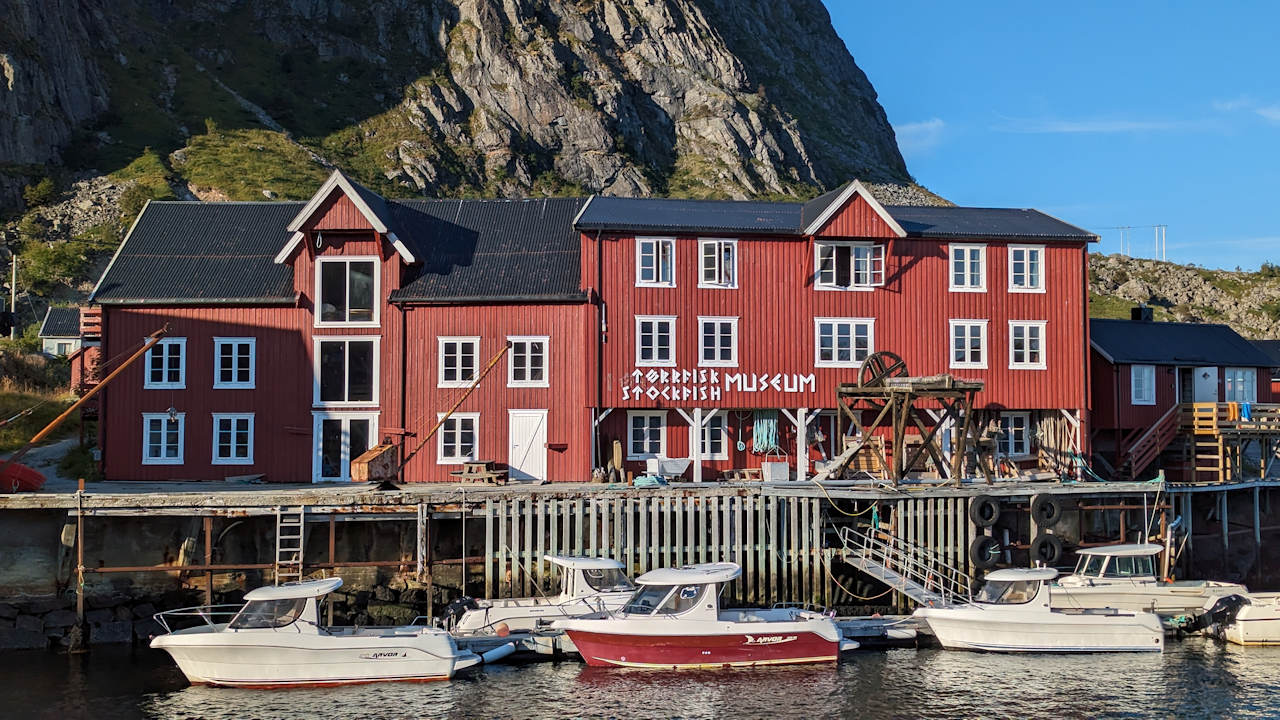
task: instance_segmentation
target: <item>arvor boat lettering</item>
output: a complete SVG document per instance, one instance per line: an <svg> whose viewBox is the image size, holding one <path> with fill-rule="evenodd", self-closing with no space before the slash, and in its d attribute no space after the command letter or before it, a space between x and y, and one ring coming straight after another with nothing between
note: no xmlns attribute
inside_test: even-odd
<svg viewBox="0 0 1280 720"><path fill-rule="evenodd" d="M745 645L769 645L786 643L796 640L798 636L792 635L785 636L779 635L763 636L755 637L757 636L746 635Z"/></svg>

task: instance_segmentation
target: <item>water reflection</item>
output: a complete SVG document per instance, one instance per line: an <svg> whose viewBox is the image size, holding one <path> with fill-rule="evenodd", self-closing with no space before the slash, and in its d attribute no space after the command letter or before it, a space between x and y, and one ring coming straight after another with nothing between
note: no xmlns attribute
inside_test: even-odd
<svg viewBox="0 0 1280 720"><path fill-rule="evenodd" d="M929 650L858 651L842 665L683 672L590 668L571 662L489 667L449 683L368 685L342 688L261 691L188 687L166 656L149 650L95 649L90 655L75 657L45 653L0 653L0 670L12 682L0 685L0 713L3 717L115 718L291 718L552 717L695 717L842 718L995 716L1000 717L1280 717L1280 648L1238 648L1196 639L1169 642L1164 655L1017 656Z"/></svg>

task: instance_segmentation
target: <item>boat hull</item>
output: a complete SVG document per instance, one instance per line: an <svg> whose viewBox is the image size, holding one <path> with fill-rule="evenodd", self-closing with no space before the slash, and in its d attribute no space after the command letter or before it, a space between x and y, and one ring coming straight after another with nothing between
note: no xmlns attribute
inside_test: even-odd
<svg viewBox="0 0 1280 720"><path fill-rule="evenodd" d="M1165 637L1158 619L1151 614L1090 616L1086 615L1065 615L1055 618L1048 612L1028 613L1021 617L1014 613L996 612L986 608L930 608L917 611L917 616L924 618L943 648L998 652L1067 653L1114 652L1162 652Z"/></svg>
<svg viewBox="0 0 1280 720"><path fill-rule="evenodd" d="M839 657L839 644L816 633L807 631L776 631L765 628L758 634L732 633L713 635L662 635L620 634L568 629L567 633L588 665L599 667L627 667L681 669L739 667L836 662Z"/></svg>
<svg viewBox="0 0 1280 720"><path fill-rule="evenodd" d="M1216 629L1219 636L1226 641L1239 645L1248 646L1280 645L1280 593L1252 593L1245 596L1249 599L1249 604L1242 605L1229 623Z"/></svg>
<svg viewBox="0 0 1280 720"><path fill-rule="evenodd" d="M1138 611L1147 611L1166 616L1186 614L1199 612L1210 599L1245 592L1244 586L1230 583L1220 583L1207 581L1181 584L1144 584L1140 583L1085 586L1057 586L1053 588L1052 607L1065 609L1078 608L1109 608Z"/></svg>
<svg viewBox="0 0 1280 720"><path fill-rule="evenodd" d="M191 684L254 688L325 686L400 681L426 682L450 679L456 670L479 662L478 656L468 652L457 653L449 639L427 636L396 638L303 636L264 637L265 633L206 633L186 636L176 633L158 637L152 643L152 647L166 650Z"/></svg>

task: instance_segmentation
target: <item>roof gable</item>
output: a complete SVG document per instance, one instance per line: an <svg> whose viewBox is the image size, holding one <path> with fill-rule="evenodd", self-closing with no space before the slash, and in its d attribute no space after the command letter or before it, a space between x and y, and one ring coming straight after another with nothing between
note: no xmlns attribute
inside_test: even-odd
<svg viewBox="0 0 1280 720"><path fill-rule="evenodd" d="M854 180L838 190L825 194L802 206L802 235L822 235L835 223L834 234L879 237L905 237L907 233L860 181ZM845 223L837 223L846 214Z"/></svg>
<svg viewBox="0 0 1280 720"><path fill-rule="evenodd" d="M285 228L292 234L275 258L275 263L284 263L304 238L302 234L316 218L323 217L332 210L345 208L347 202L368 223L368 227L386 237L406 263L416 263L420 259L399 239L394 229L387 201L376 193L353 181L340 171L335 170ZM338 197L333 197L338 193L342 194Z"/></svg>
<svg viewBox="0 0 1280 720"><path fill-rule="evenodd" d="M1211 324L1098 319L1090 319L1090 341L1092 346L1113 364L1137 364L1206 366L1271 367L1274 361L1251 342L1226 325Z"/></svg>
<svg viewBox="0 0 1280 720"><path fill-rule="evenodd" d="M47 311L38 334L42 338L80 338L80 307L56 307L50 306Z"/></svg>

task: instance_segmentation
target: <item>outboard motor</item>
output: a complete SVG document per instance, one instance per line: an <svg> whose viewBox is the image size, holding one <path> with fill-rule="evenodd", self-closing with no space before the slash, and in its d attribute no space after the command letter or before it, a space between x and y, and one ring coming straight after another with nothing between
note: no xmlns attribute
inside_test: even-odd
<svg viewBox="0 0 1280 720"><path fill-rule="evenodd" d="M478 604L474 598L467 596L460 596L447 604L442 613L443 623L445 627L453 627L468 610L474 610L479 608Z"/></svg>
<svg viewBox="0 0 1280 720"><path fill-rule="evenodd" d="M1226 627L1234 622L1241 608L1249 603L1247 598L1237 594L1220 597L1209 610L1197 617L1187 628L1190 633L1199 630L1206 630L1209 634L1220 637Z"/></svg>

